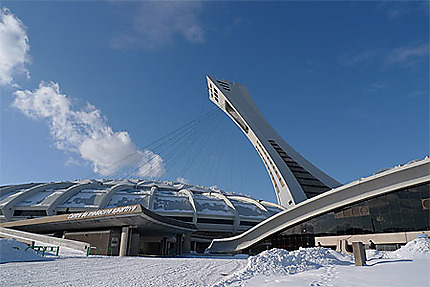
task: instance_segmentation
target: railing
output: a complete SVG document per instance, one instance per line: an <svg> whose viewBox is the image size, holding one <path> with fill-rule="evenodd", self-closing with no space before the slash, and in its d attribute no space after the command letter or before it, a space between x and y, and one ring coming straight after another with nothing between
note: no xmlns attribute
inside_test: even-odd
<svg viewBox="0 0 430 287"><path fill-rule="evenodd" d="M32 249L35 250L38 254L41 253L42 255L42 257L44 257L46 252L48 251L55 252L55 256L58 256L59 254L60 246L29 246L24 250L27 251L28 249Z"/></svg>
<svg viewBox="0 0 430 287"><path fill-rule="evenodd" d="M66 248L68 248L82 252L86 252L90 244L86 242L84 242L67 239L58 238L45 235L27 232L22 231L13 229L0 227L0 236L7 238L11 238L25 243L29 245L34 241L41 245L52 246L60 246Z"/></svg>

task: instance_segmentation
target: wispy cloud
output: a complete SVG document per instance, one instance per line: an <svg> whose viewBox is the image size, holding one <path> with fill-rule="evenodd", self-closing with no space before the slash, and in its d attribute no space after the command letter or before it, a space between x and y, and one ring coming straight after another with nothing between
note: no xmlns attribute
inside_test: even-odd
<svg viewBox="0 0 430 287"><path fill-rule="evenodd" d="M78 154L85 160L91 162L95 172L104 175L109 175L121 168L130 168L136 167L135 175L141 176L158 177L165 173L163 159L158 155L148 150L138 150L127 131L114 132L106 122L99 109L89 104L83 109L74 109L71 99L60 92L59 83L46 83L42 82L35 91L21 90L14 93L16 97L12 105L17 108L27 116L33 119L46 119L56 147L61 150Z"/></svg>
<svg viewBox="0 0 430 287"><path fill-rule="evenodd" d="M428 59L429 53L429 46L428 42L423 44L403 46L391 49L382 49L366 50L362 52L345 54L339 58L339 62L343 65L347 66L352 65L363 65L376 64L384 68L388 68L397 65L402 65L408 67L412 67Z"/></svg>
<svg viewBox="0 0 430 287"><path fill-rule="evenodd" d="M367 50L357 53L350 53L343 55L339 58L340 63L343 65L354 65L359 63L363 64L364 63L368 64L373 62L374 61L374 57L378 54L378 50Z"/></svg>
<svg viewBox="0 0 430 287"><path fill-rule="evenodd" d="M165 1L161 2L155 1L150 1L137 4L138 8L133 16L132 26L125 32L121 35L115 37L112 41L112 46L116 48L127 47L140 47L148 49L154 49L172 43L175 37L182 37L192 43L203 43L205 40L205 29L199 16L202 9L202 3L195 1Z"/></svg>
<svg viewBox="0 0 430 287"><path fill-rule="evenodd" d="M364 88L364 92L366 93L370 93L377 92L384 89L385 87L386 89L386 85L383 83L379 83L379 82L377 83L373 83L373 84L369 86Z"/></svg>
<svg viewBox="0 0 430 287"><path fill-rule="evenodd" d="M351 117L362 120L368 119L368 114L364 111L360 109L356 108L352 109L347 110L347 115L348 113Z"/></svg>
<svg viewBox="0 0 430 287"><path fill-rule="evenodd" d="M381 13L385 14L389 20L395 20L403 17L413 15L411 14L418 15L423 14L428 15L429 11L429 2L427 1L380 1L375 7L375 11Z"/></svg>
<svg viewBox="0 0 430 287"><path fill-rule="evenodd" d="M19 86L14 81L14 76L21 74L25 74L29 78L29 73L25 66L29 61L29 57L28 53L30 48L26 28L22 21L16 17L6 8L2 8L0 11L0 85L8 85Z"/></svg>
<svg viewBox="0 0 430 287"><path fill-rule="evenodd" d="M389 65L398 64L410 64L419 61L423 60L428 57L429 53L429 43L416 46L408 46L397 48L391 51L388 55L385 62Z"/></svg>
<svg viewBox="0 0 430 287"><path fill-rule="evenodd" d="M413 91L412 91L406 96L411 99L419 98L423 96L427 97L428 100L429 92L428 90L415 90Z"/></svg>

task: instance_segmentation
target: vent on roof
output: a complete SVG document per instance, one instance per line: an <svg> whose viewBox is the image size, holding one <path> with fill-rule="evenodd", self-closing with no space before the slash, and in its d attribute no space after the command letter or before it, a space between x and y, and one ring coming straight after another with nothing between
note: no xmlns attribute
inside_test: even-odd
<svg viewBox="0 0 430 287"><path fill-rule="evenodd" d="M217 80L217 81L221 87L225 90L230 91L230 88L228 83L223 81Z"/></svg>
<svg viewBox="0 0 430 287"><path fill-rule="evenodd" d="M213 90L214 91L213 96L214 99L218 102L219 101L218 96L218 91L215 87Z"/></svg>
<svg viewBox="0 0 430 287"><path fill-rule="evenodd" d="M13 216L47 216L46 210L15 210Z"/></svg>
<svg viewBox="0 0 430 287"><path fill-rule="evenodd" d="M224 219L210 218L198 218L197 223L215 224L232 225L234 224L233 220Z"/></svg>
<svg viewBox="0 0 430 287"><path fill-rule="evenodd" d="M311 198L331 189L321 182L299 164L293 159L273 140L267 140L272 146L288 167L293 174L296 179L304 192L307 198Z"/></svg>

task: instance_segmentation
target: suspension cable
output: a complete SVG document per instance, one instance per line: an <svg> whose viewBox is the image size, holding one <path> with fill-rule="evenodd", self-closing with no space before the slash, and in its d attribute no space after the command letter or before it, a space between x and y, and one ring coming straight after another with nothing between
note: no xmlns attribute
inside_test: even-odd
<svg viewBox="0 0 430 287"><path fill-rule="evenodd" d="M182 126L165 135L158 139L145 146L140 149L137 149L133 152L113 163L108 166L106 166L95 172L94 172L85 178L93 178L98 174L102 174L114 166L119 166L107 175L112 176L115 174L119 173L122 168L127 165L127 160L131 160L133 161L137 159L133 157L137 154L139 154L140 150L145 150L156 144L159 144L153 149L155 150L161 147L166 144L169 140L179 134L185 130L192 128L197 124L203 121L203 122L209 118L214 114L218 112L218 108L214 107L206 112ZM163 143L162 141L166 141Z"/></svg>

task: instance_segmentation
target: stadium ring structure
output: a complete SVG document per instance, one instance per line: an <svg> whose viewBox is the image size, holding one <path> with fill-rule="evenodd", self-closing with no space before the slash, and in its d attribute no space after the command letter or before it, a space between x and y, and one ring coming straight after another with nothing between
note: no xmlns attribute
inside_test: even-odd
<svg viewBox="0 0 430 287"><path fill-rule="evenodd" d="M160 246L156 242L161 242L161 238L183 233L192 235L189 248L195 251L203 252L212 239L240 233L281 211L282 207L276 204L252 198L241 194L175 182L148 180L86 180L70 182L35 183L19 185L3 186L0 190L0 221L5 222L21 220L27 222L25 227L19 228L26 231L49 233L58 232L62 225L58 224L43 227L39 224L31 225L31 218L47 217L103 210L110 210L126 206L133 206L140 205L140 209L147 214L146 221L141 229L138 221L134 224L148 235L146 251L144 247L139 251L150 254L159 254ZM82 222L66 226L60 235L66 234L66 238L72 238L79 239L79 235L70 231L83 230L90 231L97 227L97 223L87 227L82 227ZM175 253L177 250L169 251L168 245L165 254ZM174 246L175 238L170 245Z"/></svg>
<svg viewBox="0 0 430 287"><path fill-rule="evenodd" d="M207 76L209 99L233 121L250 141L261 158L270 177L278 204L259 200L240 194L174 182L135 180L89 180L72 182L36 183L0 187L0 233L26 232L51 235L88 243L104 254L132 255L143 254L166 255L208 251L212 253L257 253L273 247L293 250L301 247L324 246L347 252L353 241L372 242L380 249L394 249L418 236L430 235L430 157L383 171L347 184L343 185L315 166L295 150L275 131L255 105L245 86Z"/></svg>

